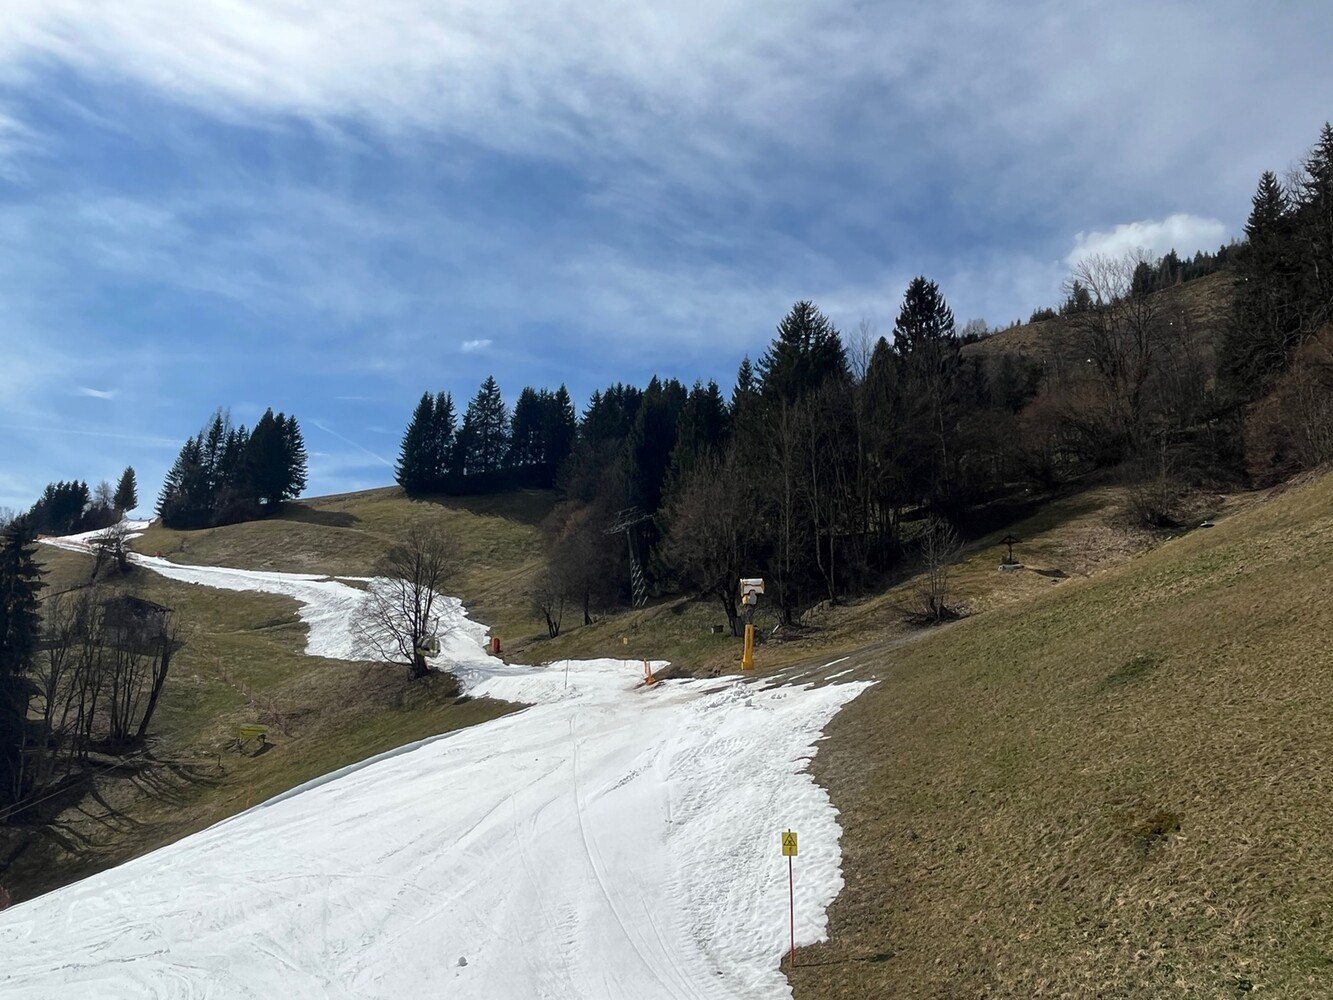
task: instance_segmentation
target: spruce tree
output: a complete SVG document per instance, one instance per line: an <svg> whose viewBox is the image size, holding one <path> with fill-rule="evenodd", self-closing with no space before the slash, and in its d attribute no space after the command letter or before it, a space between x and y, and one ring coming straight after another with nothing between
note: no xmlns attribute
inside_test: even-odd
<svg viewBox="0 0 1333 1000"><path fill-rule="evenodd" d="M566 387L562 384L549 398L544 409L542 431L542 454L549 471L548 482L553 485L556 476L572 452L576 436L577 422L573 404Z"/></svg>
<svg viewBox="0 0 1333 1000"><path fill-rule="evenodd" d="M428 473L429 489L436 491L444 490L451 472L453 451L456 444L456 419L451 394L440 391L436 396L430 424Z"/></svg>
<svg viewBox="0 0 1333 1000"><path fill-rule="evenodd" d="M1304 333L1312 333L1333 319L1333 126L1325 122L1319 140L1303 162L1303 174L1297 187L1296 224L1301 264L1300 311Z"/></svg>
<svg viewBox="0 0 1333 1000"><path fill-rule="evenodd" d="M654 376L644 391L629 438L629 475L630 501L646 512L655 512L660 506L682 411L687 397L685 388L678 380L670 379L663 381Z"/></svg>
<svg viewBox="0 0 1333 1000"><path fill-rule="evenodd" d="M285 418L278 416L269 408L256 424L250 435L245 458L249 480L254 492L254 500L271 509L290 497L291 475L289 448L290 443L285 424Z"/></svg>
<svg viewBox="0 0 1333 1000"><path fill-rule="evenodd" d="M495 471L501 468L508 453L509 417L494 376L488 376L467 408L464 420L467 454L465 470L468 475Z"/></svg>
<svg viewBox="0 0 1333 1000"><path fill-rule="evenodd" d="M738 368L736 383L732 393L731 402L732 408L736 407L739 399L751 396L755 391L754 368L747 354L742 360Z"/></svg>
<svg viewBox="0 0 1333 1000"><path fill-rule="evenodd" d="M544 458L543 422L545 407L550 394L544 390L540 393L530 387L525 387L521 392L515 405L511 421L509 450L506 464L512 468L524 467L539 464Z"/></svg>
<svg viewBox="0 0 1333 1000"><path fill-rule="evenodd" d="M680 483L703 460L709 458L720 460L726 445L730 422L730 413L716 382L711 380L706 387L699 381L694 384L680 412L674 449L672 453L670 478L673 483Z"/></svg>
<svg viewBox="0 0 1333 1000"><path fill-rule="evenodd" d="M395 479L408 495L420 494L432 489L435 470L435 450L433 437L435 429L435 399L426 391L419 401L403 438L398 461L395 468Z"/></svg>
<svg viewBox="0 0 1333 1000"><path fill-rule="evenodd" d="M214 415L203 433L201 460L208 485L208 491L213 497L217 497L227 482L229 471L225 464L225 455L227 440L233 433L229 415L219 408Z"/></svg>
<svg viewBox="0 0 1333 1000"><path fill-rule="evenodd" d="M1223 383L1237 400L1249 401L1263 394L1272 378L1285 369L1291 351L1301 336L1298 291L1300 266L1293 253L1293 210L1287 195L1273 172L1264 172L1252 201L1252 209L1245 228L1246 242L1235 252L1235 291L1231 321L1219 344L1218 370Z"/></svg>
<svg viewBox="0 0 1333 1000"><path fill-rule="evenodd" d="M957 366L961 346L956 335L954 317L937 284L922 275L909 282L894 328L894 348L910 376L927 381L949 377Z"/></svg>
<svg viewBox="0 0 1333 1000"><path fill-rule="evenodd" d="M122 513L127 513L137 508L138 504L136 475L133 467L126 467L119 480L114 494L114 507Z"/></svg>
<svg viewBox="0 0 1333 1000"><path fill-rule="evenodd" d="M837 329L811 302L803 300L796 303L779 325L776 337L756 366L760 392L766 398L792 402L818 388L829 378L846 378L848 374L846 354Z"/></svg>
<svg viewBox="0 0 1333 1000"><path fill-rule="evenodd" d="M637 388L617 383L602 391L594 391L579 428L580 437L592 441L623 440L632 426L643 396Z"/></svg>
<svg viewBox="0 0 1333 1000"><path fill-rule="evenodd" d="M308 456L297 418L293 415L284 417L281 413L277 419L282 432L283 456L285 475L282 490L279 497L280 502L297 498L307 488L307 472Z"/></svg>
<svg viewBox="0 0 1333 1000"><path fill-rule="evenodd" d="M894 328L894 348L900 370L895 394L900 416L899 430L904 439L900 452L904 485L910 496L937 508L948 501L957 484L955 474L962 450L958 425L960 356L961 344L955 332L954 318L936 282L918 276L910 282Z"/></svg>
<svg viewBox="0 0 1333 1000"><path fill-rule="evenodd" d="M40 631L37 594L43 586L35 555L35 532L27 518L18 518L8 524L0 535L0 804L9 804L22 798L25 790L22 778L22 749L25 741L31 684L26 676L35 655Z"/></svg>

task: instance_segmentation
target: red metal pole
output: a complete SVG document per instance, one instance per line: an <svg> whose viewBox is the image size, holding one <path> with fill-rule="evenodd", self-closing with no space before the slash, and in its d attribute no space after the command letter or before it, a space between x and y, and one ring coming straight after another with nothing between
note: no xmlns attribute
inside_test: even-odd
<svg viewBox="0 0 1333 1000"><path fill-rule="evenodd" d="M795 965L794 922L794 898L793 865L792 857L788 855L789 869L789 898L791 945L791 954L790 967L794 969Z"/></svg>

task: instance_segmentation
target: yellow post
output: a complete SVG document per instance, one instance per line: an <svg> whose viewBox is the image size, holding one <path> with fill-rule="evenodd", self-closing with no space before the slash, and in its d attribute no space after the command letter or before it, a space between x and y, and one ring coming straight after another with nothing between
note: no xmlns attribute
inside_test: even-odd
<svg viewBox="0 0 1333 1000"><path fill-rule="evenodd" d="M754 640L755 632L753 624L747 623L745 627L743 654L741 669L746 670L753 669L754 664L753 660Z"/></svg>

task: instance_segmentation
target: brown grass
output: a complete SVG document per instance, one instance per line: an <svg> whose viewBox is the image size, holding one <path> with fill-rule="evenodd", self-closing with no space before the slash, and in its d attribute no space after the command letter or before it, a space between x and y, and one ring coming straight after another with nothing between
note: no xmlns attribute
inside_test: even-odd
<svg viewBox="0 0 1333 1000"><path fill-rule="evenodd" d="M397 487L311 499L290 504L279 516L266 520L195 531L177 531L155 524L132 544L137 552L162 555L175 562L289 572L366 575L389 546L400 540L411 522L436 524L459 543L461 571L453 582L457 593L466 595L469 609L502 636L521 636L538 631L542 624L528 607L526 590L542 559L543 543L539 526L554 504L553 492L532 490L483 497L410 499Z"/></svg>
<svg viewBox="0 0 1333 1000"><path fill-rule="evenodd" d="M1234 997L1250 990L1291 998L1333 995L1333 940L1328 931L1333 866L1332 655L1333 477L1325 477L1093 576L1010 602L887 654L875 670L881 681L836 717L812 768L842 814L845 889L831 909L831 942L802 952L792 978L798 998L923 997Z"/></svg>
<svg viewBox="0 0 1333 1000"><path fill-rule="evenodd" d="M994 358L1007 354L1026 359L1068 365L1075 369L1083 364L1086 352L1080 348L1067 319L1059 317L1032 323L1025 323L963 348L964 356ZM1225 270L1156 293L1161 299L1160 309L1164 315L1186 313L1207 345L1230 314L1234 276Z"/></svg>

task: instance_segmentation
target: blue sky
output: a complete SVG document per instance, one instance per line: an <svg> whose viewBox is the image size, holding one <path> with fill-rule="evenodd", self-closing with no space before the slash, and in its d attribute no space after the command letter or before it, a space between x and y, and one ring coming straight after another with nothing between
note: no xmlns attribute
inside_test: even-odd
<svg viewBox="0 0 1333 1000"><path fill-rule="evenodd" d="M843 329L888 332L906 281L921 272L940 282L958 317L1002 324L1055 301L1071 254L1095 250L1211 248L1240 231L1259 172L1291 166L1333 111L1333 66L1327 58L1333 6L1323 2L921 3L589 3L570 0L116 0L0 0L0 506L27 507L47 480L112 478L133 463L148 507L177 448L219 405L251 424L268 404L299 416L307 438L312 494L385 485L413 401L427 388L465 399L493 372L511 401L522 386L567 384L578 400L609 380L645 381L652 373L730 382L742 354L758 355L794 299L812 297Z"/></svg>

